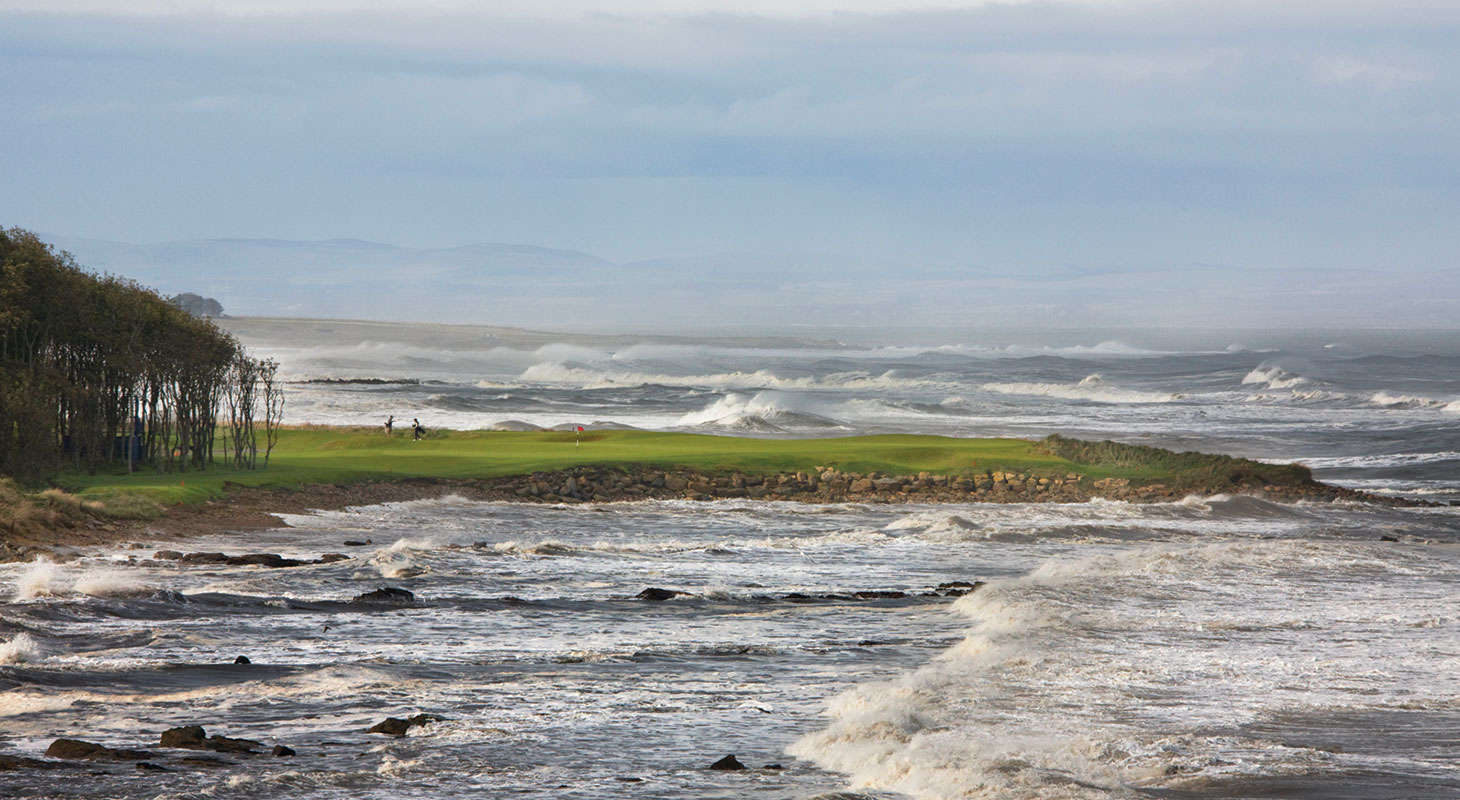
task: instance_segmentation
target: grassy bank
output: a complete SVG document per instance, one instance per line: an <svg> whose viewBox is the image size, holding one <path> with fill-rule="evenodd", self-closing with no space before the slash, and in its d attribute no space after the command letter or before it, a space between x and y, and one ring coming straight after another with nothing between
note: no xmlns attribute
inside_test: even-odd
<svg viewBox="0 0 1460 800"><path fill-rule="evenodd" d="M1183 486L1225 488L1235 475L1258 477L1269 482L1307 479L1306 468L1277 468L1222 456L1205 456L1103 443L1097 445L1052 437L1041 442L1012 439L968 439L931 436L889 435L815 439L758 439L641 431L542 432L439 431L418 442L403 433L388 439L379 429L305 428L284 430L266 470L246 471L217 468L199 472L77 475L59 475L56 483L79 496L104 502L127 495L140 495L165 505L197 502L223 495L225 484L288 489L304 484L346 484L414 478L487 478L562 470L578 466L642 466L668 469L682 467L710 474L732 472L768 475L830 467L849 472L900 475L930 474L970 477L998 472L1015 472L1041 476L1083 475L1087 479L1118 478Z"/></svg>

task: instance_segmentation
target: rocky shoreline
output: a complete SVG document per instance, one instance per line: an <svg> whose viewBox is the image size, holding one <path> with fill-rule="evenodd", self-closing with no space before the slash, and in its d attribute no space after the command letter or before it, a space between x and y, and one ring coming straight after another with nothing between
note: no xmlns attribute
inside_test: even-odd
<svg viewBox="0 0 1460 800"><path fill-rule="evenodd" d="M1055 476L995 471L973 476L945 476L924 472L913 475L850 472L829 467L764 475L732 471L712 473L684 468L616 467L583 466L559 471L476 479L405 478L345 484L313 484L291 489L229 486L224 497L199 504L171 507L161 518L132 522L94 520L72 527L52 529L44 535L0 542L0 561L29 561L41 555L64 558L68 549L105 545L139 539L185 539L193 535L287 527L281 516L455 495L474 500L551 504L595 504L657 500L709 501L738 499L808 503L1079 503L1097 499L1138 503L1175 502L1189 495L1246 494L1281 501L1348 501L1395 505L1417 505L1414 501L1378 496L1312 481L1289 484L1246 483L1223 487L1197 487L1160 482L1140 483L1121 478L1090 479L1074 472Z"/></svg>
<svg viewBox="0 0 1460 800"><path fill-rule="evenodd" d="M1142 484L1123 479L1090 480L1074 473L1053 477L997 471L974 477L936 475L925 472L914 475L863 474L822 467L815 470L761 475L733 472L712 473L681 468L667 470L644 467L578 467L565 470L481 479L407 478L346 484L305 485L297 489L230 488L224 498L195 506L181 506L139 527L165 535L281 527L285 524L277 515L458 495L472 500L552 504L582 504L668 500L709 501L735 499L812 503L1079 503L1097 499L1142 503L1174 502L1192 494L1248 494L1280 501L1357 501L1406 506L1410 502L1312 482L1299 485L1258 484L1194 489L1156 482Z"/></svg>

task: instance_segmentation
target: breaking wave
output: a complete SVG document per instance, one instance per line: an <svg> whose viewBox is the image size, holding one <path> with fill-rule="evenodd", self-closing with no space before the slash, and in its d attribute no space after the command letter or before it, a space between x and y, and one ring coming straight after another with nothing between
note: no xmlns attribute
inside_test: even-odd
<svg viewBox="0 0 1460 800"><path fill-rule="evenodd" d="M684 427L712 427L727 430L773 433L801 429L837 430L847 428L841 421L795 406L799 403L789 396L776 392L760 392L753 396L733 392L701 410L684 415L675 424Z"/></svg>
<svg viewBox="0 0 1460 800"><path fill-rule="evenodd" d="M1274 390L1291 389L1307 383L1307 379L1301 376L1290 373L1277 365L1265 364L1251 370L1241 381L1243 386L1258 385Z"/></svg>
<svg viewBox="0 0 1460 800"><path fill-rule="evenodd" d="M1460 399L1452 400L1446 400L1414 395L1392 394L1386 391L1381 391L1372 395L1368 402L1376 406L1424 409L1436 409L1452 413L1460 413Z"/></svg>
<svg viewBox="0 0 1460 800"><path fill-rule="evenodd" d="M1112 404L1165 403L1181 399L1182 395L1174 393L1162 393L1125 389L1107 384L1099 374L1090 374L1076 384L1039 383L1027 382L989 383L981 385L984 390L1006 394L1040 396Z"/></svg>
<svg viewBox="0 0 1460 800"><path fill-rule="evenodd" d="M25 632L20 632L6 642L0 642L0 664L15 664L36 661L41 655L41 649L30 634Z"/></svg>
<svg viewBox="0 0 1460 800"><path fill-rule="evenodd" d="M940 382L899 376L894 369L877 374L866 372L843 372L819 376L784 377L764 369L748 372L743 371L684 375L604 370L556 362L544 362L532 366L522 372L518 379L521 383L566 385L588 389L622 388L649 385L730 390L763 389L866 389L909 388L946 385Z"/></svg>

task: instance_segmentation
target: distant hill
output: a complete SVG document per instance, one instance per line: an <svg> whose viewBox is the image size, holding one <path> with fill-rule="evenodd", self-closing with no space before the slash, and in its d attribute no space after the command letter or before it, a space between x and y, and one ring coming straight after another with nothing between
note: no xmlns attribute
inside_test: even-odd
<svg viewBox="0 0 1460 800"><path fill-rule="evenodd" d="M292 241L269 239L217 239L140 245L46 235L90 270L126 276L169 296L186 291L217 299L232 315L310 317L504 325L562 330L609 329L642 331L804 325L867 328L902 326L971 328L1202 326L1227 328L1392 326L1444 328L1460 317L1460 271L1402 277L1375 270L1277 270L1201 264L1033 265L939 264L852 256L735 253L617 263L586 252L518 244L486 243L447 248L409 248L361 240Z"/></svg>

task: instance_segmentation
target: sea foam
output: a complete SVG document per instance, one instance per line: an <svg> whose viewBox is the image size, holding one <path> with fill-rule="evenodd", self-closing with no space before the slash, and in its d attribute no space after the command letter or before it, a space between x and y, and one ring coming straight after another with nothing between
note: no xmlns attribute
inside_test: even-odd
<svg viewBox="0 0 1460 800"><path fill-rule="evenodd" d="M17 634L8 641L0 643L0 664L15 664L36 661L41 657L41 649L29 633L22 632Z"/></svg>
<svg viewBox="0 0 1460 800"><path fill-rule="evenodd" d="M1002 382L986 383L981 386L984 390L1006 394L1041 396L1113 404L1165 403L1181 399L1181 394L1140 391L1122 388L1106 383L1099 374L1091 374L1074 384L1023 382Z"/></svg>
<svg viewBox="0 0 1460 800"><path fill-rule="evenodd" d="M17 580L16 599L21 600L53 596L63 592L65 573L59 566L48 560L42 558L35 561Z"/></svg>

